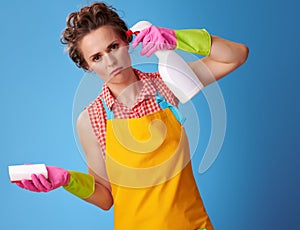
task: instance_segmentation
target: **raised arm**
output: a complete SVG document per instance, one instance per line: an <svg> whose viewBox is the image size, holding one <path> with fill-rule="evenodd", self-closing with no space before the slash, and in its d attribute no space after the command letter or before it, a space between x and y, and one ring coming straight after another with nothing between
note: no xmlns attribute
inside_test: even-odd
<svg viewBox="0 0 300 230"><path fill-rule="evenodd" d="M88 167L88 171L90 175L94 176L95 180L95 190L93 194L88 198L84 200L97 206L104 210L109 210L113 204L113 200L111 192L111 188L107 178L104 159L103 160L101 149L90 123L89 116L87 110L84 110L78 118L77 123L78 134L80 141L85 153Z"/></svg>
<svg viewBox="0 0 300 230"><path fill-rule="evenodd" d="M233 71L240 66L247 60L248 54L248 48L246 45L227 40L217 36L211 36L211 47L210 54L207 56L194 62L188 63L204 86L209 84L220 79L228 74Z"/></svg>
<svg viewBox="0 0 300 230"><path fill-rule="evenodd" d="M230 41L217 36L212 36L204 29L175 30L154 26L148 28L141 31L134 40L132 46L134 48L141 42L143 46L141 53L143 55L149 56L158 50L168 49L170 50L175 49L179 49L184 51L201 55L205 57L193 62L189 63L190 66L204 86L205 86L223 77L237 68L245 62L248 56L248 46L231 41Z"/></svg>

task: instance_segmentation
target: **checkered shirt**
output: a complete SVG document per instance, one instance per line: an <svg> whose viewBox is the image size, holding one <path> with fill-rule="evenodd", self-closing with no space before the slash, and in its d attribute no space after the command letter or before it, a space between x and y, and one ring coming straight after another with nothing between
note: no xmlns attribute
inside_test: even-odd
<svg viewBox="0 0 300 230"><path fill-rule="evenodd" d="M178 106L178 100L166 85L163 81L161 77L158 72L150 73L142 72L136 69L133 69L136 75L142 83L142 88L140 93L134 105L130 108L123 104L117 101L117 100L111 93L107 85L105 83L103 86L102 91L98 97L87 107L92 127L95 134L99 143L104 157L105 157L106 143L106 126L107 116L102 101L103 98L108 108L113 111L115 118L139 118L144 116L161 110L160 106L156 102L155 96L157 91L164 96L167 101L173 105Z"/></svg>

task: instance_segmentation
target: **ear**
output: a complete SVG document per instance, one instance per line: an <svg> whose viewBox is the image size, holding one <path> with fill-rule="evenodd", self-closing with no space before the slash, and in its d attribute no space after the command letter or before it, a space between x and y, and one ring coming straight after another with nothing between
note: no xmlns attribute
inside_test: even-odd
<svg viewBox="0 0 300 230"><path fill-rule="evenodd" d="M131 35L129 36L127 36L127 41L128 45L133 39L133 36Z"/></svg>
<svg viewBox="0 0 300 230"><path fill-rule="evenodd" d="M83 66L81 67L86 71L91 72L94 70L85 62Z"/></svg>
<svg viewBox="0 0 300 230"><path fill-rule="evenodd" d="M86 70L91 73L95 71L91 68L90 68Z"/></svg>

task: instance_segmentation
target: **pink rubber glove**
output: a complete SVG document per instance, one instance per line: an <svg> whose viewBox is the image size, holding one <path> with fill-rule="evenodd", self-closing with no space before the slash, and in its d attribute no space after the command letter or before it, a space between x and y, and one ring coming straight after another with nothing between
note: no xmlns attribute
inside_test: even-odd
<svg viewBox="0 0 300 230"><path fill-rule="evenodd" d="M52 166L46 166L48 173L48 179L45 178L43 174L38 175L34 174L31 175L32 180L23 180L19 182L16 182L17 185L22 188L25 189L35 192L48 192L62 186L68 185L70 181L70 172L64 169Z"/></svg>
<svg viewBox="0 0 300 230"><path fill-rule="evenodd" d="M142 43L142 48L141 55L145 55L148 57L158 50L172 50L176 48L176 45L177 41L176 36L174 30L169 29L165 28L161 28L156 26L150 26L150 27L143 30L137 35L132 44L132 48L134 49L141 41Z"/></svg>

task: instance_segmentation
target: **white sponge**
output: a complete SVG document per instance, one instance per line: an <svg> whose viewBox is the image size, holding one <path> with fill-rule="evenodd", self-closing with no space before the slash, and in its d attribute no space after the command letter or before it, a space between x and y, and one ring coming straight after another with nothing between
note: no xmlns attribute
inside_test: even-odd
<svg viewBox="0 0 300 230"><path fill-rule="evenodd" d="M20 181L24 179L31 180L31 175L34 174L43 174L47 179L48 177L48 172L46 168L45 164L31 164L27 165L16 165L8 166L8 168L10 179L11 182L15 182Z"/></svg>

